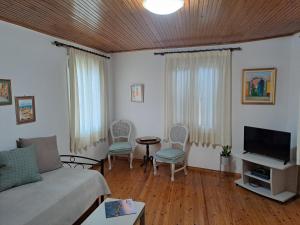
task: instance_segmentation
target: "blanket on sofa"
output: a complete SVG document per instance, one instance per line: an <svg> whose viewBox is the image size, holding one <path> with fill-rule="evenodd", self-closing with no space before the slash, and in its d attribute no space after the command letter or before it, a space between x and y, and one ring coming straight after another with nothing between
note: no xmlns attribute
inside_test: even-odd
<svg viewBox="0 0 300 225"><path fill-rule="evenodd" d="M99 196L103 195L110 194L109 188L105 180L101 174L96 171L78 168L79 169L69 168L62 168L42 174L43 181L24 185L4 191L0 193L0 224L7 225L71 225L88 209Z"/></svg>

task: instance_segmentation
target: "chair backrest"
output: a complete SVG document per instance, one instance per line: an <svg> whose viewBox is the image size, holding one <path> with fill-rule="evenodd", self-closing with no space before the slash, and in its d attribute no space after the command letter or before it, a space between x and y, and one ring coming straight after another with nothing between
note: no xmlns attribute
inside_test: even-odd
<svg viewBox="0 0 300 225"><path fill-rule="evenodd" d="M188 131L187 127L181 124L176 124L171 127L169 135L170 144L173 145L180 145L182 146L182 150L185 151L185 147L188 139Z"/></svg>
<svg viewBox="0 0 300 225"><path fill-rule="evenodd" d="M114 121L111 125L111 132L112 140L113 142L118 141L120 141L120 139L127 139L127 141L129 141L131 133L132 127L131 122L127 120L116 120L118 121Z"/></svg>

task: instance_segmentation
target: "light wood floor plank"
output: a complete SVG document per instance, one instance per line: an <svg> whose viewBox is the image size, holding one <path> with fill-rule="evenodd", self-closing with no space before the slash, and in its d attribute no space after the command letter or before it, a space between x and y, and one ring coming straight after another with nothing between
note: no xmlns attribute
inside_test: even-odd
<svg viewBox="0 0 300 225"><path fill-rule="evenodd" d="M128 162L122 159L118 159L113 162L113 167L110 172L106 167L105 176L111 189L113 198L132 198L138 201L142 201L146 203L146 224L149 225L300 225L300 199L296 199L287 203L283 204L264 198L235 185L234 180L238 178L238 175L199 169L189 169L187 176L180 172L175 174L175 182L170 182L170 166L160 165L157 176L153 175L152 167L148 168L146 175L140 165L140 161L134 160L134 168L130 171Z"/></svg>

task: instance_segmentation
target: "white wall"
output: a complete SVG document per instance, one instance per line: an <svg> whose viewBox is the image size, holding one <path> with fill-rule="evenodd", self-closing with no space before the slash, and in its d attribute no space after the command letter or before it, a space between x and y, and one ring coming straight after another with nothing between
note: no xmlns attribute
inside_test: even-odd
<svg viewBox="0 0 300 225"><path fill-rule="evenodd" d="M299 63L295 62L297 68L290 62L297 60L294 55L300 56L299 51L291 54L292 45L299 45L299 41L292 41L297 37L287 37L285 38L273 39L225 46L232 47L240 46L243 50L233 52L232 65L232 112L233 150L235 153L243 151L243 129L244 125L254 126L292 132L293 138L293 146L295 146L296 129L298 109L298 102L293 100L298 94L298 83L294 83L300 75L294 71L299 71ZM160 56L154 56L152 51L138 51L134 52L129 52L113 54L113 68L115 91L115 96L114 100L115 106L114 119L126 118L133 121L136 127L137 132L137 136L152 135L163 137L163 91L164 57ZM247 68L268 68L275 66L278 70L276 101L276 105L241 105L241 87L242 69ZM188 164L192 166L213 169L217 170L219 165L219 155L220 149L205 148L201 146L192 146L188 159ZM130 85L134 83L145 83L145 103L130 103ZM139 146L137 157L139 157L143 154L143 150ZM232 167L231 170L239 171L239 165Z"/></svg>
<svg viewBox="0 0 300 225"><path fill-rule="evenodd" d="M67 153L69 148L69 141L66 80L65 72L67 59L65 49L55 47L50 44L55 38L4 22L0 22L0 78L11 79L13 96L34 95L36 100L36 108L37 122L21 125L16 125L14 104L9 106L0 106L0 150L7 150L15 147L15 140L20 137L29 137L53 135L57 135L60 153ZM293 132L293 147L296 143L296 138L299 104L300 62L300 43L299 34L291 37L275 39L232 45L242 47L242 51L233 53L232 105L233 117L233 152L241 152L243 145L243 125L250 125ZM136 127L137 136L152 135L163 137L163 87L164 57L152 55L154 51L136 51L138 52L120 53L114 54L110 64L113 76L109 76L109 109L110 119L126 118L133 121ZM243 68L258 68L261 67L276 67L278 71L276 106L241 105L240 101L241 93L241 72ZM192 146L189 158L189 165L212 169L218 169L218 161L219 149L214 149ZM134 83L145 83L145 103L130 103L130 86ZM85 154L94 157L100 157L101 153L107 149L107 142L95 149L91 149ZM144 147L139 147L137 157L141 157L144 152ZM159 145L153 148L158 149Z"/></svg>
<svg viewBox="0 0 300 225"><path fill-rule="evenodd" d="M299 120L299 104L300 90L299 86L300 82L300 38L299 34L297 34L291 37L291 44L290 65L290 74L291 78L289 81L289 92L288 109L288 113L287 117L289 118L288 123L288 127L291 128L293 133L296 134L297 132ZM296 144L296 135L294 135L292 141L294 147Z"/></svg>
<svg viewBox="0 0 300 225"><path fill-rule="evenodd" d="M114 101L114 105L115 109L114 114L114 119L127 119L133 122L138 136L145 136L151 135L161 137L163 136L163 87L162 72L164 68L164 63L160 57L154 57L151 51L142 51L140 52L113 54L112 57L112 71L114 75L114 88L115 92ZM130 86L134 83L143 83L145 88L144 103L135 103L130 101ZM135 155L140 159L144 152L141 150L139 155ZM158 145L153 147L157 149Z"/></svg>
<svg viewBox="0 0 300 225"><path fill-rule="evenodd" d="M299 86L300 82L300 37L298 33L291 38L291 47L290 68L290 73L292 77L292 79L290 79L289 86L289 96L288 113L287 117L289 118L288 122L288 126L292 129L293 134L296 134L300 125L299 116L300 116L299 112L300 94L300 90ZM298 193L300 193L300 173L298 173ZM297 142L297 138L296 135L293 135L293 146L295 146ZM299 170L299 165L298 167L298 172ZM299 163L300 159L298 159Z"/></svg>
<svg viewBox="0 0 300 225"><path fill-rule="evenodd" d="M0 151L12 149L16 147L15 140L20 137L36 137L53 135L57 135L58 142L58 146L60 153L69 153L69 141L67 95L66 69L67 57L65 48L58 48L50 43L58 39L14 25L4 22L0 22L0 79L11 79L12 85L12 96L18 96L31 95L35 96L36 114L36 122L22 125L16 125L15 107L14 103L8 106L0 106ZM107 145L103 144L100 151L99 146L95 149L91 149L85 154L94 157L100 157L101 151L106 150ZM111 86L111 77L109 80ZM110 104L111 110L113 104Z"/></svg>

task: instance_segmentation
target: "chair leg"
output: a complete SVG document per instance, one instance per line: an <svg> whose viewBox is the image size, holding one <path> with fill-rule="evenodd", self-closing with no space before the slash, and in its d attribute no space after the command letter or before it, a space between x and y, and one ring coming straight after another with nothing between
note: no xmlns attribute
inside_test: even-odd
<svg viewBox="0 0 300 225"><path fill-rule="evenodd" d="M130 156L130 169L132 169L133 168L132 164L133 158L133 153L131 151Z"/></svg>
<svg viewBox="0 0 300 225"><path fill-rule="evenodd" d="M185 160L184 163L184 173L186 176L188 172L187 171L187 164Z"/></svg>
<svg viewBox="0 0 300 225"><path fill-rule="evenodd" d="M153 158L153 166L154 172L154 176L157 175L157 166L155 158Z"/></svg>
<svg viewBox="0 0 300 225"><path fill-rule="evenodd" d="M175 169L175 165L173 162L171 165L171 180L173 183L174 179Z"/></svg>
<svg viewBox="0 0 300 225"><path fill-rule="evenodd" d="M111 156L112 155L108 154L108 161L109 165L109 169L110 171L112 166L111 165Z"/></svg>

